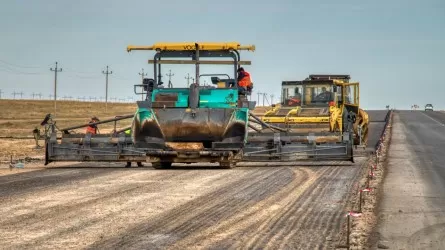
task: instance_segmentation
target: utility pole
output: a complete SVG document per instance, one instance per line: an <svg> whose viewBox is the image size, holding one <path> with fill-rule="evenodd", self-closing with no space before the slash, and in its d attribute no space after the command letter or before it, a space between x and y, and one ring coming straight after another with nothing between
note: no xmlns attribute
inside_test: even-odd
<svg viewBox="0 0 445 250"><path fill-rule="evenodd" d="M35 98L36 94L33 92L31 95L33 100Z"/></svg>
<svg viewBox="0 0 445 250"><path fill-rule="evenodd" d="M144 77L147 76L147 73L144 73L144 69L142 67L141 72L140 72L137 74L141 75L141 84L143 84ZM143 102L144 98L143 89L142 92L142 96L141 94L142 99L141 99Z"/></svg>
<svg viewBox="0 0 445 250"><path fill-rule="evenodd" d="M171 80L171 77L175 75L171 73L171 71L170 69L168 74L165 75L169 77L168 89L169 88L173 88Z"/></svg>
<svg viewBox="0 0 445 250"><path fill-rule="evenodd" d="M141 75L141 79L142 77L141 81L143 81L144 77L147 76L147 73L144 73L144 69L142 68L140 73L137 74Z"/></svg>
<svg viewBox="0 0 445 250"><path fill-rule="evenodd" d="M0 88L0 100L2 97L3 92L4 93Z"/></svg>
<svg viewBox="0 0 445 250"><path fill-rule="evenodd" d="M58 62L55 62L55 68L50 68L50 71L54 71L55 75L54 82L54 115L56 115L56 109L57 111L56 106L57 96L57 74L58 72L62 72L62 68L59 69L58 66Z"/></svg>
<svg viewBox="0 0 445 250"><path fill-rule="evenodd" d="M42 100L42 93L37 94L35 95L38 96L40 100L41 98Z"/></svg>
<svg viewBox="0 0 445 250"><path fill-rule="evenodd" d="M18 93L14 91L12 94L13 95L13 99L15 99L16 95L18 95Z"/></svg>
<svg viewBox="0 0 445 250"><path fill-rule="evenodd" d="M107 113L107 108L108 92L108 75L113 73L111 72L113 71L109 71L109 67L107 64L106 71L102 71L102 73L106 75L106 84L105 97L106 107L106 111Z"/></svg>
<svg viewBox="0 0 445 250"><path fill-rule="evenodd" d="M191 78L188 72L187 75L185 78L187 81L187 89L190 85L190 79L191 81L192 77Z"/></svg>
<svg viewBox="0 0 445 250"><path fill-rule="evenodd" d="M265 98L268 104L269 104L267 97L267 93L262 93L263 95L263 106L264 108L265 104L264 100L265 102Z"/></svg>
<svg viewBox="0 0 445 250"><path fill-rule="evenodd" d="M262 93L260 92L257 93L258 97L258 101L257 103L259 106L260 102L260 95L262 95Z"/></svg>
<svg viewBox="0 0 445 250"><path fill-rule="evenodd" d="M20 96L20 99L23 99L23 94L25 93L21 92L17 94L21 95Z"/></svg>
<svg viewBox="0 0 445 250"><path fill-rule="evenodd" d="M274 95L274 94L272 94L270 95L271 99L271 105L275 104L274 103L273 101Z"/></svg>

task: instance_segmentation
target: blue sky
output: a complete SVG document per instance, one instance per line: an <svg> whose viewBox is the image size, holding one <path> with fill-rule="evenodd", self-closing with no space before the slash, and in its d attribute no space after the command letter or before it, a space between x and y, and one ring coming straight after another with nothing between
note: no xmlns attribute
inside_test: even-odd
<svg viewBox="0 0 445 250"><path fill-rule="evenodd" d="M141 68L152 75L152 66L147 64L147 60L152 58L153 52L145 51L125 52L128 44L148 45L164 41L180 42L185 41L237 41L243 44L255 44L257 51L241 53L242 60L252 60L252 65L245 68L253 75L256 91L274 94L276 101L280 93L280 85L282 80L300 80L313 73L351 74L352 79L361 82L361 105L368 109L379 109L388 104L397 108L408 108L414 103L421 105L432 103L439 108L445 108L445 81L442 73L445 68L445 0L351 1L347 0L331 1L263 1L211 1L198 0L190 1L169 0L157 1L39 1L5 1L0 2L0 88L3 92L2 97L12 98L12 91L23 91L28 99L32 93L42 93L47 98L53 91L54 74L49 70L57 60L64 71L58 75L58 96L87 97L92 96L103 97L105 90L105 78L102 72L108 64L113 72L109 79L109 96L120 98L134 97L132 84L139 84ZM172 79L174 86L185 86L187 73L193 73L193 67L166 66L163 73L170 69L175 74ZM220 68L206 67L206 73L217 73Z"/></svg>

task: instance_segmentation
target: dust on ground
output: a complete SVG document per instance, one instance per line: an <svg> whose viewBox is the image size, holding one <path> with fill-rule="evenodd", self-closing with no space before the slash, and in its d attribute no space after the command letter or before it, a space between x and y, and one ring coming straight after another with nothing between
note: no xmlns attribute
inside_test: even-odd
<svg viewBox="0 0 445 250"><path fill-rule="evenodd" d="M127 248L133 249L148 248L154 249L163 248L179 249L196 248L262 248L266 249L285 248L330 249L336 240L335 235L340 229L351 186L364 162L363 158L353 165L334 161L329 164L298 166L289 164L285 166L247 163L232 170L215 169L206 165L174 168L170 170L155 170L148 166L140 168L123 168L122 163L84 163L64 166L51 164L39 170L12 175L0 176L0 228L2 232L0 239L7 246L13 248Z"/></svg>

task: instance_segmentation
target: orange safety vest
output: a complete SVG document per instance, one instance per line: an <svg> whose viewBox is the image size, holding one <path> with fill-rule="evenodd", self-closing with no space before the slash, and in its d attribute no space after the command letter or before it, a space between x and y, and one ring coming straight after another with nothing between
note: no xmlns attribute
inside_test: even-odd
<svg viewBox="0 0 445 250"><path fill-rule="evenodd" d="M300 99L292 98L288 101L288 105L290 106L294 104L298 104L302 101Z"/></svg>
<svg viewBox="0 0 445 250"><path fill-rule="evenodd" d="M244 75L245 74L243 78L242 79L238 81L238 85L241 87L247 88L247 87L252 85L251 79L250 77L250 73L249 73L246 71L244 71Z"/></svg>
<svg viewBox="0 0 445 250"><path fill-rule="evenodd" d="M95 128L91 126L87 126L86 131L86 133L95 134L96 134L96 128Z"/></svg>

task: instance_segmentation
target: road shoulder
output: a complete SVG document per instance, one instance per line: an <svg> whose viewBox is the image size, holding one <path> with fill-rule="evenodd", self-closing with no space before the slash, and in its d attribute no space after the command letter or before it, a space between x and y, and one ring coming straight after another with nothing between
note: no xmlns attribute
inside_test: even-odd
<svg viewBox="0 0 445 250"><path fill-rule="evenodd" d="M391 147L389 151L386 176L384 180L383 189L383 194L378 213L379 219L376 233L379 238L378 245L371 248L375 249L377 248L402 249L444 249L445 245L443 241L445 234L445 221L444 210L437 207L433 201L435 197L434 190L430 189L425 181L425 174L422 170L423 166L423 162L416 156L416 152L408 141L407 136L410 132L400 119L396 114L394 121L391 142Z"/></svg>

